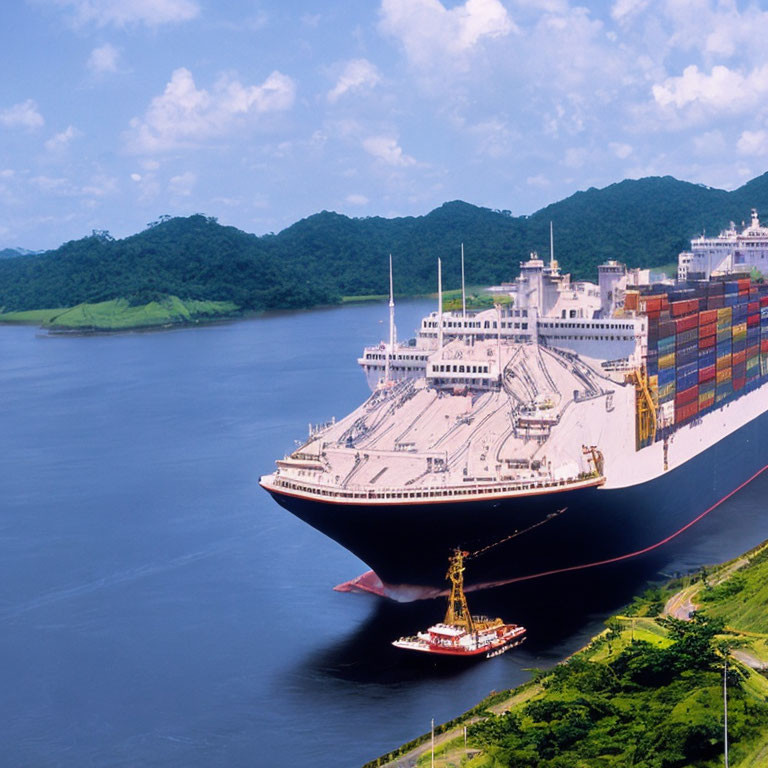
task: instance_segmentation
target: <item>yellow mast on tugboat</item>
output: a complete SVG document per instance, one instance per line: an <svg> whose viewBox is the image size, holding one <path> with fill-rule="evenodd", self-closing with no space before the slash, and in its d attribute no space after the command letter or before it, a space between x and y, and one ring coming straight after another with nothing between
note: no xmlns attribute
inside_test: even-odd
<svg viewBox="0 0 768 768"><path fill-rule="evenodd" d="M483 616L473 616L470 612L464 590L464 560L470 554L457 547L450 558L446 578L450 583L450 592L444 621L412 637L405 637L393 642L394 646L408 650L415 650L433 654L468 657L483 655L487 658L498 655L523 642L526 630L523 626L505 623L502 619Z"/></svg>

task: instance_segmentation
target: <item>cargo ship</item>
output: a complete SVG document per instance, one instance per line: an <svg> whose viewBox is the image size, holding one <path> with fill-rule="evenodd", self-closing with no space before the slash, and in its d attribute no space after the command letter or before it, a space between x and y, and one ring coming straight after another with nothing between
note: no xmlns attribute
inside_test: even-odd
<svg viewBox="0 0 768 768"><path fill-rule="evenodd" d="M372 388L371 397L345 417L311 429L305 442L259 481L278 503L358 556L372 569L346 586L404 599L441 593L444 559L457 547L474 550L505 539L483 559L468 588L583 567L644 553L682 532L768 466L768 286L751 274L768 255L768 231L754 214L741 233L733 227L718 238L692 240L692 251L681 254L677 281L610 261L598 267L598 284L574 280L560 271L551 245L548 264L535 254L520 264L519 278L499 288L493 310L443 312L439 261L437 309L424 318L414 340L397 341L391 288L389 340L364 350L359 362Z"/></svg>
<svg viewBox="0 0 768 768"><path fill-rule="evenodd" d="M495 657L521 644L525 641L526 628L518 625L505 623L502 619L471 615L463 587L465 565L464 561L471 553L457 549L451 558L446 578L451 585L446 614L443 621L414 636L400 638L392 643L397 648L429 654L457 658Z"/></svg>

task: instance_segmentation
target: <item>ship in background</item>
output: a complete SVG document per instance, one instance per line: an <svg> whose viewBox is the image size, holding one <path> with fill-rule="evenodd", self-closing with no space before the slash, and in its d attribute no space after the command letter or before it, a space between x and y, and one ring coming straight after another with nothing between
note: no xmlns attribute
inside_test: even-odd
<svg viewBox="0 0 768 768"><path fill-rule="evenodd" d="M397 342L391 284L389 341L365 349L359 361L373 389L370 399L342 419L311 430L306 442L259 481L277 502L360 557L373 570L354 582L355 587L405 600L438 592L446 556L457 547L475 550L504 539L485 559L478 578L486 585L618 559L649 550L689 526L768 465L768 286L751 278L750 273L768 263L768 233L753 210L750 226L738 234L733 227L718 238L697 238L680 258L677 283L611 260L598 268L598 284L572 280L560 271L551 246L549 263L535 255L520 264L520 277L506 288L512 301L481 312L443 312L441 277L437 310L424 318L413 342Z"/></svg>

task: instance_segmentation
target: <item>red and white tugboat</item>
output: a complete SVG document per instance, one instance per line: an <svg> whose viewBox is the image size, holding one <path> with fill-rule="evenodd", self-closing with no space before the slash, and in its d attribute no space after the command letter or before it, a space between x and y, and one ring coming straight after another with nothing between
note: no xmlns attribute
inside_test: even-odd
<svg viewBox="0 0 768 768"><path fill-rule="evenodd" d="M392 643L395 647L427 653L459 657L471 657L483 655L487 658L499 655L523 642L525 638L526 628L518 625L504 623L502 619L471 615L463 589L464 559L469 553L456 549L451 559L446 578L452 583L448 606L444 621L429 627L426 632L419 632L415 637L404 637Z"/></svg>

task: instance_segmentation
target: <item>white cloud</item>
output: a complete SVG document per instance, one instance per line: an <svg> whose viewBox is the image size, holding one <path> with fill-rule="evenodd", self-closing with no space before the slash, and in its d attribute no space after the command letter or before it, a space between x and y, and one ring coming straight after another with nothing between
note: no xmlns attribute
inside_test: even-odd
<svg viewBox="0 0 768 768"><path fill-rule="evenodd" d="M130 176L131 180L138 183L142 180L142 178L141 174L135 172L130 174Z"/></svg>
<svg viewBox="0 0 768 768"><path fill-rule="evenodd" d="M609 148L616 157L620 159L626 159L633 153L633 147L629 144L617 142L609 142Z"/></svg>
<svg viewBox="0 0 768 768"><path fill-rule="evenodd" d="M24 102L12 106L4 110L0 111L0 124L9 127L20 127L30 129L40 128L44 123L44 120L38 109L36 101L29 99Z"/></svg>
<svg viewBox="0 0 768 768"><path fill-rule="evenodd" d="M373 136L363 140L363 149L377 159L388 165L400 167L405 167L414 165L417 161L412 157L405 154L395 138L390 136Z"/></svg>
<svg viewBox="0 0 768 768"><path fill-rule="evenodd" d="M45 148L50 152L56 153L64 150L72 140L80 136L81 132L70 124L65 130L56 134L45 142Z"/></svg>
<svg viewBox="0 0 768 768"><path fill-rule="evenodd" d="M169 190L171 194L179 196L190 196L193 188L197 180L196 174L190 171L184 173L173 177L169 181Z"/></svg>
<svg viewBox="0 0 768 768"><path fill-rule="evenodd" d="M113 73L117 71L118 65L119 53L118 49L109 43L103 45L94 49L91 53L88 60L87 65L90 70L97 74Z"/></svg>
<svg viewBox="0 0 768 768"><path fill-rule="evenodd" d="M690 65L684 69L681 76L667 78L663 83L654 85L652 90L655 101L662 107L672 106L680 109L691 104L697 104L707 107L716 112L735 112L750 108L762 102L768 90L768 64L753 70L746 75L722 65L714 66L710 74L700 71L697 65Z"/></svg>
<svg viewBox="0 0 768 768"><path fill-rule="evenodd" d="M742 133L737 143L737 149L741 154L755 156L760 156L768 154L768 131L764 130L750 131L745 129Z"/></svg>
<svg viewBox="0 0 768 768"><path fill-rule="evenodd" d="M537 188L545 188L550 186L550 182L548 178L541 174L536 175L527 177L526 182L528 185Z"/></svg>
<svg viewBox="0 0 768 768"><path fill-rule="evenodd" d="M70 183L68 179L61 177L50 177L46 175L41 175L30 178L30 182L42 190L48 192L60 192L69 191L70 187Z"/></svg>
<svg viewBox="0 0 768 768"><path fill-rule="evenodd" d="M448 9L438 0L382 0L380 11L380 27L382 31L398 39L402 44L409 59L417 65L434 65L445 66L448 62L446 56L466 56L482 39L505 36L517 29L500 0L467 0L462 4Z"/></svg>
<svg viewBox="0 0 768 768"><path fill-rule="evenodd" d="M241 117L288 110L294 103L296 85L291 78L275 70L261 85L246 86L231 78L221 78L211 91L197 88L191 73L185 67L175 70L162 95L153 99L143 118L133 118L126 136L129 150L136 153L153 153L196 144L207 139L225 134L235 126Z"/></svg>
<svg viewBox="0 0 768 768"><path fill-rule="evenodd" d="M511 152L513 140L519 138L517 132L512 131L505 122L497 118L492 118L485 121L467 126L465 131L477 141L477 153L493 158L499 158L507 155Z"/></svg>
<svg viewBox="0 0 768 768"><path fill-rule="evenodd" d="M378 70L372 63L365 59L356 59L347 62L333 89L327 93L328 102L335 103L342 96L350 91L368 87L373 87L379 83L381 79Z"/></svg>
<svg viewBox="0 0 768 768"><path fill-rule="evenodd" d="M564 164L570 168L579 168L585 165L589 157L587 149L580 147L578 148L570 148L565 152Z"/></svg>
<svg viewBox="0 0 768 768"><path fill-rule="evenodd" d="M727 144L721 130L715 129L693 137L693 146L696 154L705 156L720 155L725 155L728 150Z"/></svg>
<svg viewBox="0 0 768 768"><path fill-rule="evenodd" d="M616 0L611 8L611 15L613 19L620 23L622 23L638 15L647 7L649 0Z"/></svg>
<svg viewBox="0 0 768 768"><path fill-rule="evenodd" d="M187 21L197 17L200 11L198 3L193 0L51 0L55 5L71 9L74 14L74 21L78 24L92 23L101 26L113 25L119 27L140 23L152 27L167 23Z"/></svg>
<svg viewBox="0 0 768 768"><path fill-rule="evenodd" d="M363 206L369 204L369 199L365 195L359 194L351 194L346 197L346 202L352 205L359 206Z"/></svg>

